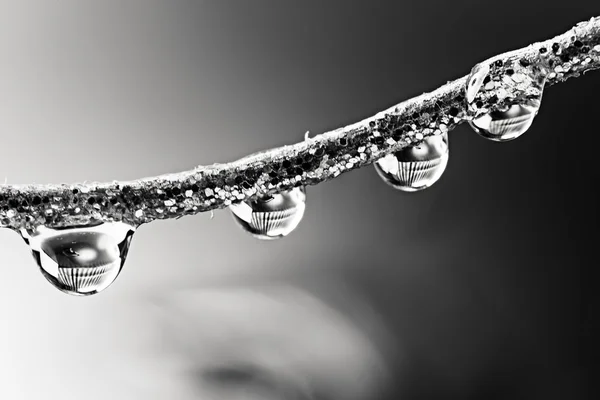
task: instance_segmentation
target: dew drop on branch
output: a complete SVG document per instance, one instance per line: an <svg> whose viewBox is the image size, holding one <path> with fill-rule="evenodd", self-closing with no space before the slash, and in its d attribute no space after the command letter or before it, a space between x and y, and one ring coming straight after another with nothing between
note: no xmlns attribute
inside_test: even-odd
<svg viewBox="0 0 600 400"><path fill-rule="evenodd" d="M111 222L94 225L54 228L39 226L31 230L21 230L22 237L30 247L32 254L44 277L54 286L61 291L72 295L87 296L101 292L113 283L121 271L127 256L133 234L135 230L133 226L120 222Z"/></svg>
<svg viewBox="0 0 600 400"><path fill-rule="evenodd" d="M235 221L247 232L260 239L276 239L286 236L294 230L298 226L304 215L306 195L304 187L297 187L290 190L264 197L259 197L252 200L236 204L232 204L230 208Z"/></svg>
<svg viewBox="0 0 600 400"><path fill-rule="evenodd" d="M426 137L422 142L416 145L404 148L397 152L388 155L378 160L374 165L375 169L384 181L393 188L408 192L412 192L428 188L439 180L446 168L449 157L448 137L447 132L437 135Z"/></svg>
<svg viewBox="0 0 600 400"><path fill-rule="evenodd" d="M465 97L469 113L474 117L468 124L481 136L492 141L502 142L516 139L529 129L540 108L542 95L548 72L542 62L531 64L515 59L504 62L500 60L489 63L478 64L472 70L467 82Z"/></svg>

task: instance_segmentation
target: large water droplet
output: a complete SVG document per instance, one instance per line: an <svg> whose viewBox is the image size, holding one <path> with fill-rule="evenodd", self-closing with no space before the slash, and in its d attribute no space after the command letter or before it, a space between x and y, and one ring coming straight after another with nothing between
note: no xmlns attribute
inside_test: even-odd
<svg viewBox="0 0 600 400"><path fill-rule="evenodd" d="M299 187L279 193L276 193L266 197L262 197L230 206L234 219L240 224L243 229L259 239L274 239L286 236L294 230L299 224L304 214L306 195L303 187Z"/></svg>
<svg viewBox="0 0 600 400"><path fill-rule="evenodd" d="M94 225L78 226L62 228L52 228L40 226L32 230L21 230L21 235L29 245L35 260L45 278L58 289L68 294L84 296L95 294L101 292L114 282L123 267L135 228L125 223L119 222L111 222Z"/></svg>
<svg viewBox="0 0 600 400"><path fill-rule="evenodd" d="M512 140L520 136L529 129L540 107L543 90L547 75L547 69L541 64L535 64L523 63L516 59L504 63L500 61L478 64L472 70L467 82L465 97L468 104L468 109L474 116L473 120L468 122L472 128L483 137L491 140L500 142Z"/></svg>
<svg viewBox="0 0 600 400"><path fill-rule="evenodd" d="M409 192L413 192L427 188L434 184L442 175L447 165L449 157L448 138L446 133L425 138L420 144L414 146L406 147L395 153L390 154L378 160L374 165L376 170L386 183L396 189Z"/></svg>

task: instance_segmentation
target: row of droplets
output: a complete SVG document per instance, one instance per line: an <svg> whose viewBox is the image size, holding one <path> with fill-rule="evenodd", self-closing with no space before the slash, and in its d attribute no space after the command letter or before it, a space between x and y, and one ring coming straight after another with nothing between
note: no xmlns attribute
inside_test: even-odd
<svg viewBox="0 0 600 400"><path fill-rule="evenodd" d="M30 247L35 260L45 278L58 289L69 294L86 296L100 292L113 283L122 269L128 252L135 227L122 222L103 222L93 225L53 228L40 226L32 230L21 230L22 237ZM534 75L521 73L518 77L512 68L505 68L507 74L490 77L490 67L498 68L498 64L479 64L473 68L467 82L466 93L467 108L474 117L469 122L473 129L483 137L496 141L507 141L519 137L530 127L540 105L545 76L544 69L532 68ZM415 192L429 187L439 180L447 166L449 157L448 134L444 132L437 135L428 136L416 145L405 147L378 160L374 165L375 169L385 182L396 189L407 192ZM270 240L285 237L297 228L305 213L306 191L304 187L297 187L290 190L256 198L229 206L235 221L247 232L257 238ZM497 102L505 90L504 86L514 89L523 82L527 100L519 104L511 104L486 113L486 106Z"/></svg>

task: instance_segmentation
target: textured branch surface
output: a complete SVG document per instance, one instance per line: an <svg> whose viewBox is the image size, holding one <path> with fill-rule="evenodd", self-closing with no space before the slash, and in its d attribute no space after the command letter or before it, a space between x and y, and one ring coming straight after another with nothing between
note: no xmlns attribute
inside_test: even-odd
<svg viewBox="0 0 600 400"><path fill-rule="evenodd" d="M303 185L314 185L334 178L345 172L371 164L380 158L406 146L418 144L426 137L448 131L480 114L525 101L531 94L522 86L523 78L543 71L547 87L600 67L600 16L581 23L555 38L533 44L521 49L496 56L484 61L490 68L490 75L496 83L481 96L475 111L467 106L464 95L467 81L467 76L450 82L434 91L403 102L360 122L307 139L299 143L258 153L231 163L200 166L188 171L125 182L46 185L0 185L0 226L14 229L29 228L42 224L50 226L84 225L96 221L124 221L136 226L158 219L174 218L225 207L260 194L272 193Z"/></svg>

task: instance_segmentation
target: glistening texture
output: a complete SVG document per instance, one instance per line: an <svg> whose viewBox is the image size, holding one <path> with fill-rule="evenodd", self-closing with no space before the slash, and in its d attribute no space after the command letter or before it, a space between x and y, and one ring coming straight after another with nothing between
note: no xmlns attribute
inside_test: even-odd
<svg viewBox="0 0 600 400"><path fill-rule="evenodd" d="M543 70L546 78L546 87L600 67L600 17L579 24L567 32L552 39L494 57L482 63L489 65L491 81L499 82L476 98L477 110L468 109L464 98L466 77L450 82L436 90L399 104L355 124L308 139L300 143L259 153L231 163L200 166L190 171L125 182L48 185L3 185L0 189L0 226L14 229L29 228L42 224L52 226L83 225L95 220L108 221L123 221L135 226L157 219L174 218L224 207L260 194L279 192L297 186L314 185L336 177L344 172L370 164L382 157L406 146L420 143L424 138L451 130L459 124L487 112L526 101L531 95L522 85L521 76L537 74L534 70ZM514 71L513 65L518 65L519 71Z"/></svg>

